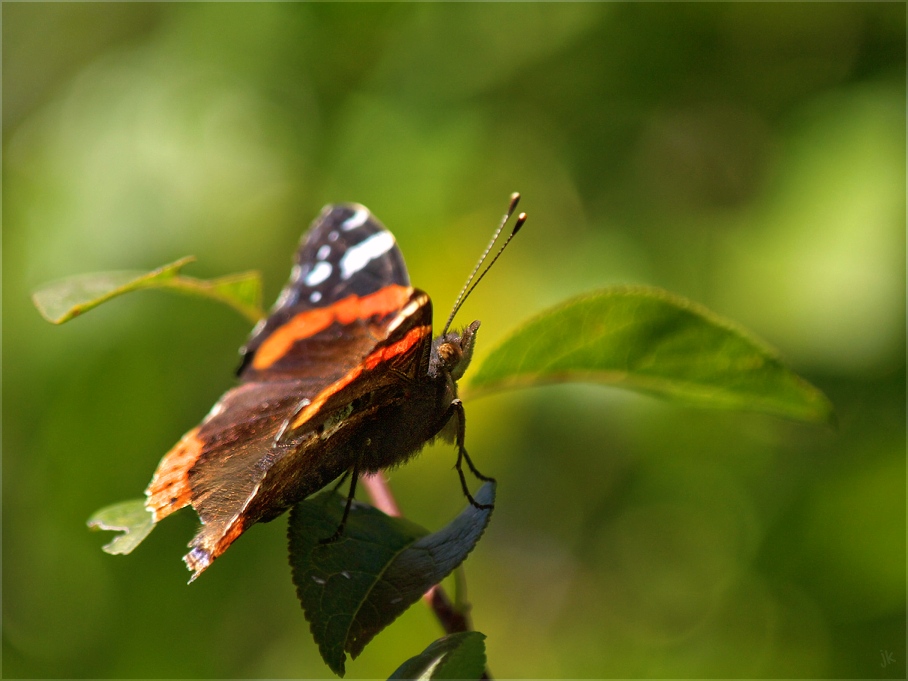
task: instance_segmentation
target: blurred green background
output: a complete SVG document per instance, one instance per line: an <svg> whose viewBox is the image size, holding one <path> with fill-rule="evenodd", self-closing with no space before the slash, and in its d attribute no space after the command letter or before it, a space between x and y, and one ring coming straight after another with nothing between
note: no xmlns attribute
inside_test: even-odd
<svg viewBox="0 0 908 681"><path fill-rule="evenodd" d="M617 282L663 286L742 323L779 348L794 368L829 394L839 413L838 431L749 414L697 411L602 387L564 386L513 392L467 402L469 449L479 468L501 482L492 527L466 564L476 629L486 633L490 669L496 677L905 677L905 645L905 27L905 4L3 4L3 674L7 677L327 677L289 580L283 519L253 528L192 587L180 558L197 522L191 511L166 520L132 556L106 556L84 522L100 506L141 495L159 459L229 386L249 324L226 307L160 292L135 293L60 328L44 323L28 299L35 286L63 276L97 270L150 268L191 253L200 258L186 273L204 278L257 267L264 275L267 306L285 281L298 237L326 202L363 202L396 233L416 285L432 293L440 323L514 190L522 191L529 224L463 310L460 322L482 319L477 361L522 320L570 295ZM451 446L437 446L391 476L406 515L429 528L441 527L463 507ZM416 605L348 667L348 677L384 677L441 634L430 613Z"/></svg>

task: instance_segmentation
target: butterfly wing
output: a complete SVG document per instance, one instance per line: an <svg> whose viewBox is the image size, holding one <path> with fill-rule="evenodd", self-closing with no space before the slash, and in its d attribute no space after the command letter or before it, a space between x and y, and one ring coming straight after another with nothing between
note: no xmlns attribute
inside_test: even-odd
<svg viewBox="0 0 908 681"><path fill-rule="evenodd" d="M281 292L267 319L259 323L242 349L243 362L238 372L243 381L313 378L329 383L358 362L382 336L376 336L371 321L375 318L383 319L403 308L412 291L403 257L392 234L362 205L350 204L326 207L315 221L298 249L289 281Z"/></svg>
<svg viewBox="0 0 908 681"><path fill-rule="evenodd" d="M185 559L195 578L251 524L277 516L294 503L316 491L352 465L355 454L335 432L358 398L401 380L396 367L425 368L431 339L431 304L424 293L411 289L403 259L392 235L363 206L355 205L328 206L312 225L297 254L291 277L267 319L256 327L242 351L241 384L224 395L201 424L192 430L163 458L147 490L147 506L157 520L186 505L192 505L204 523Z"/></svg>

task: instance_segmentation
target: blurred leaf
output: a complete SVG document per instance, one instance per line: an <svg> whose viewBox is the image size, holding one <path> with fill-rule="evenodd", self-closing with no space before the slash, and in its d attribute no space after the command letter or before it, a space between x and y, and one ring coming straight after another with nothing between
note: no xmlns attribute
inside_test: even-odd
<svg viewBox="0 0 908 681"><path fill-rule="evenodd" d="M388 679L479 679L485 671L486 657L484 641L486 635L474 631L451 634L436 640L418 655L405 661Z"/></svg>
<svg viewBox="0 0 908 681"><path fill-rule="evenodd" d="M105 552L112 554L129 554L145 539L155 526L155 522L151 514L145 507L145 498L140 498L115 504L99 510L88 520L88 526L95 530L110 530L124 533L117 536L109 543L102 547Z"/></svg>
<svg viewBox="0 0 908 681"><path fill-rule="evenodd" d="M257 321L264 315L261 306L261 279L258 272L241 273L210 280L202 280L178 275L181 268L196 258L188 256L149 272L131 271L95 273L79 275L48 284L34 292L32 299L42 316L53 324L61 324L115 297L132 291L150 288L169 288L185 293L209 297L229 305L252 321Z"/></svg>
<svg viewBox="0 0 908 681"><path fill-rule="evenodd" d="M559 382L580 381L605 383L634 389L706 407L761 411L805 421L833 422L833 407L824 394L783 365L776 353L730 321L722 319L701 306L659 289L643 287L614 287L578 297L546 311L524 325L490 353L469 384L470 396L504 388Z"/></svg>
<svg viewBox="0 0 908 681"><path fill-rule="evenodd" d="M353 503L343 537L331 544L321 544L320 539L331 536L339 525L346 499L330 490L295 506L291 513L288 532L293 581L314 638L327 665L337 674L344 675L345 651L355 659L373 637L392 622L430 588L442 580L464 560L480 538L490 519L491 509L477 509L470 505L449 525L434 534L404 519L390 517L368 505ZM495 493L494 483L486 483L475 496L479 504L493 504Z"/></svg>

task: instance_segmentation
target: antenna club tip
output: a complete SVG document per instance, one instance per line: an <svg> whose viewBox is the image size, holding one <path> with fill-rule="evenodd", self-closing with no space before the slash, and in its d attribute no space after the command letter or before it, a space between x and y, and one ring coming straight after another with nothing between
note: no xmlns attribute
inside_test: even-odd
<svg viewBox="0 0 908 681"><path fill-rule="evenodd" d="M527 215L524 211L518 215L516 220L515 225L512 231L512 236L518 232L526 221L527 219Z"/></svg>
<svg viewBox="0 0 908 681"><path fill-rule="evenodd" d="M508 211L507 215L510 216L514 211L521 197L520 192L515 192L511 194L510 199Z"/></svg>

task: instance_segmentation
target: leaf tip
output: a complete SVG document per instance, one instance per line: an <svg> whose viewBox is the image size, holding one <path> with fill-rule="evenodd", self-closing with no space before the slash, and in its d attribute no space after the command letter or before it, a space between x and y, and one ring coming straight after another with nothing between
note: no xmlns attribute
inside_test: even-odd
<svg viewBox="0 0 908 681"><path fill-rule="evenodd" d="M106 507L99 510L88 519L87 526L94 531L112 531L120 533L107 544L101 548L104 552L114 555L124 555L132 552L148 535L155 528L156 523L152 515L144 506L144 499L135 499Z"/></svg>
<svg viewBox="0 0 908 681"><path fill-rule="evenodd" d="M55 325L59 325L66 321L69 317L66 315L56 315L51 312L45 300L45 289L43 288L33 292L30 297L33 304L43 319Z"/></svg>

